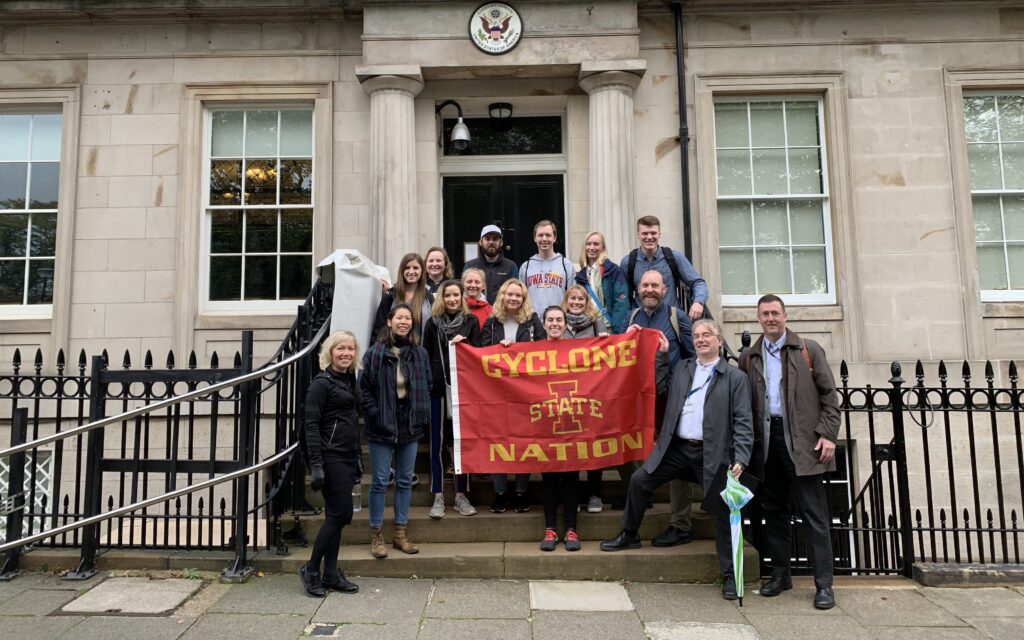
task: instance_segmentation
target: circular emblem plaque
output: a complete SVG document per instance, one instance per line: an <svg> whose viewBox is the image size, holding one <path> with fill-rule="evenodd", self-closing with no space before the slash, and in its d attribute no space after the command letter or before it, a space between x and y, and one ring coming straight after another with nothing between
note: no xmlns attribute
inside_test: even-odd
<svg viewBox="0 0 1024 640"><path fill-rule="evenodd" d="M490 2L482 5L475 10L469 19L469 35L476 47L486 53L494 55L503 54L511 50L519 43L522 33L522 21L517 11L508 4L499 2Z"/></svg>

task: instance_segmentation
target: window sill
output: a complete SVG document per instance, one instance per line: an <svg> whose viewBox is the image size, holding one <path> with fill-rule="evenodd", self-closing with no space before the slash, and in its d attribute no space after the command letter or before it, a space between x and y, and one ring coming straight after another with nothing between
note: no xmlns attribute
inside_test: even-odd
<svg viewBox="0 0 1024 640"><path fill-rule="evenodd" d="M9 334L49 334L52 330L52 319L48 318L6 318L0 317L0 333Z"/></svg>
<svg viewBox="0 0 1024 640"><path fill-rule="evenodd" d="M840 321L844 319L843 308L839 305L811 306L801 306L791 305L787 307L788 320L798 322L817 322ZM757 310L755 305L750 307L727 307L723 309L723 322L757 322Z"/></svg>
<svg viewBox="0 0 1024 640"><path fill-rule="evenodd" d="M295 314L293 313L248 315L240 314L223 315L215 314L207 314L197 315L194 320L194 330L260 330L289 329L295 321Z"/></svg>
<svg viewBox="0 0 1024 640"><path fill-rule="evenodd" d="M1024 318L1024 301L1008 301L1006 302L982 302L982 312L981 314L983 318Z"/></svg>

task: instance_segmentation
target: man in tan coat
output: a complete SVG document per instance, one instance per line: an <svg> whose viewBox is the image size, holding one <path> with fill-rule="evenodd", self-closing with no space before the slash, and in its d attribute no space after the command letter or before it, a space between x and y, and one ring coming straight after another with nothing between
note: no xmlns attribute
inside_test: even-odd
<svg viewBox="0 0 1024 640"><path fill-rule="evenodd" d="M822 610L834 607L833 578L833 561L828 510L822 474L835 470L835 442L839 433L840 417L834 379L823 350L817 343L786 330L787 315L784 303L778 296L767 294L758 300L757 317L764 333L740 358L739 367L748 375L756 437L752 465L763 461L761 492L765 514L767 547L773 569L772 578L762 585L760 595L770 597L792 588L790 573L791 527L790 503L796 505L806 528L810 561L813 565L816 590L813 606Z"/></svg>

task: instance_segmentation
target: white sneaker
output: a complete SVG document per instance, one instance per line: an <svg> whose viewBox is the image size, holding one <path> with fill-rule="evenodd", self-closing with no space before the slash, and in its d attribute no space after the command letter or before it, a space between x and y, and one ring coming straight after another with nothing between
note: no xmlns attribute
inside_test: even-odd
<svg viewBox="0 0 1024 640"><path fill-rule="evenodd" d="M437 492L432 507L429 512L429 516L433 519L442 519L445 515L445 507L443 494Z"/></svg>
<svg viewBox="0 0 1024 640"><path fill-rule="evenodd" d="M477 511L464 494L456 494L454 506L459 515L468 516L476 515Z"/></svg>
<svg viewBox="0 0 1024 640"><path fill-rule="evenodd" d="M597 496L590 496L587 506L587 513L601 513L603 509L603 504L601 499Z"/></svg>

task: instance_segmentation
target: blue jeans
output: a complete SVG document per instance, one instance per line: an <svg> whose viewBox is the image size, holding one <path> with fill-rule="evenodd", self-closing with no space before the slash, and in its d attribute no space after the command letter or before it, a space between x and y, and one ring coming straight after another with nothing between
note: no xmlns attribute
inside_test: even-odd
<svg viewBox="0 0 1024 640"><path fill-rule="evenodd" d="M369 447L371 474L371 483L369 493L369 526L374 529L382 527L385 504L385 495L389 480L392 458L395 459L394 524L404 526L408 524L408 514L411 496L412 479L418 442L414 441L400 445L369 441Z"/></svg>
<svg viewBox="0 0 1024 640"><path fill-rule="evenodd" d="M494 487L496 493L501 494L507 493L508 485L508 475L504 473L491 474ZM517 493L525 493L529 485L530 474L524 473L519 474L514 474L515 478L515 489Z"/></svg>

